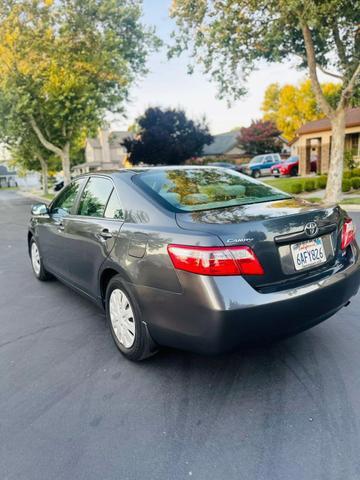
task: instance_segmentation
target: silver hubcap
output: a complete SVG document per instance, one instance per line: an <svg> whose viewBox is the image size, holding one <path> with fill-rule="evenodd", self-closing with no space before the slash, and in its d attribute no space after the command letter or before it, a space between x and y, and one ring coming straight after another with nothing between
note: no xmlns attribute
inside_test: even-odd
<svg viewBox="0 0 360 480"><path fill-rule="evenodd" d="M38 248L36 244L34 243L32 243L31 250L31 256L32 264L35 274L38 275L40 274L41 265L40 262L40 256Z"/></svg>
<svg viewBox="0 0 360 480"><path fill-rule="evenodd" d="M110 320L117 339L125 348L131 348L135 340L135 324L133 311L129 299L123 291L119 289L114 289L110 295L109 306Z"/></svg>

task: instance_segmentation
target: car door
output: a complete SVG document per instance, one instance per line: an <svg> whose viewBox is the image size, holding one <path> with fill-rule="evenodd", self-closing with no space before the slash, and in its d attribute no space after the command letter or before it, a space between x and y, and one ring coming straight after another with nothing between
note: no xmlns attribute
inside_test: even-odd
<svg viewBox="0 0 360 480"><path fill-rule="evenodd" d="M107 258L114 246L123 221L123 212L120 200L112 181L109 177L95 175L90 176L81 194L75 215L69 220L67 232L71 243L68 254L71 282L76 286L93 297L97 296L98 286L98 276L101 265Z"/></svg>
<svg viewBox="0 0 360 480"><path fill-rule="evenodd" d="M272 155L265 155L262 162L261 173L263 175L270 175L271 173L271 166L275 165L274 164L273 160Z"/></svg>
<svg viewBox="0 0 360 480"><path fill-rule="evenodd" d="M75 180L61 191L61 192L49 206L49 216L45 221L38 225L38 236L39 246L44 263L44 267L56 275L67 278L69 273L68 266L68 253L67 226L68 220L71 216L74 207L82 186L84 182L84 178L80 178Z"/></svg>

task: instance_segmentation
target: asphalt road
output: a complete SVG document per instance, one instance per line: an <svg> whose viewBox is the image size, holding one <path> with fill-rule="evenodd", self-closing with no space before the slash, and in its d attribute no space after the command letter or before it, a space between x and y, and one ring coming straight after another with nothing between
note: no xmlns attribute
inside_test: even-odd
<svg viewBox="0 0 360 480"><path fill-rule="evenodd" d="M360 477L360 295L334 317L309 331L271 346L254 348L218 357L204 357L167 349L145 363L133 364L120 355L112 341L101 311L57 281L42 284L33 277L26 249L26 235L30 202L13 192L0 191L0 480L6 480L108 480L174 480L190 478L212 480L352 480ZM353 214L360 227L360 215Z"/></svg>

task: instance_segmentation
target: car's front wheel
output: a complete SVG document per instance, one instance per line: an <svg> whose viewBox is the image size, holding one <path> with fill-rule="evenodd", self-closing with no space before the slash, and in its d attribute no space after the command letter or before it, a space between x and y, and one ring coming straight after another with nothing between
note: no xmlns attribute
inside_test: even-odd
<svg viewBox="0 0 360 480"><path fill-rule="evenodd" d="M37 279L41 281L45 281L50 279L51 275L45 270L38 246L34 238L32 238L30 244L30 255L33 271Z"/></svg>
<svg viewBox="0 0 360 480"><path fill-rule="evenodd" d="M254 170L252 173L253 178L257 178L256 179L260 177L260 171L258 170Z"/></svg>
<svg viewBox="0 0 360 480"><path fill-rule="evenodd" d="M126 288L123 283L120 275L116 275L109 283L106 293L106 314L110 330L115 343L122 354L131 360L136 361L142 360L156 353L157 349L149 334L146 324L142 321L142 317L140 309L135 299Z"/></svg>

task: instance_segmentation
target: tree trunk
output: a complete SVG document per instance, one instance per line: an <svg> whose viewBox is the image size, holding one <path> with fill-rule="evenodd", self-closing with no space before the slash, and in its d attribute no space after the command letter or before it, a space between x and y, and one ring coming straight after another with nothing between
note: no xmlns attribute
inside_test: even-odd
<svg viewBox="0 0 360 480"><path fill-rule="evenodd" d="M64 185L68 185L71 181L70 160L70 145L68 142L64 147L61 154L62 166L64 178Z"/></svg>
<svg viewBox="0 0 360 480"><path fill-rule="evenodd" d="M46 161L45 161L42 159L40 159L41 166L42 172L42 177L43 193L44 195L48 195L48 167Z"/></svg>
<svg viewBox="0 0 360 480"><path fill-rule="evenodd" d="M342 184L344 156L345 136L345 108L337 110L335 117L331 118L332 134L331 153L327 184L325 195L325 203L337 203L341 197L342 191Z"/></svg>
<svg viewBox="0 0 360 480"><path fill-rule="evenodd" d="M64 185L68 185L71 180L70 165L70 143L69 141L65 144L63 148L61 148L55 145L48 140L47 140L37 124L33 116L29 117L30 124L37 136L39 140L44 147L50 151L54 153L61 159L64 177Z"/></svg>

